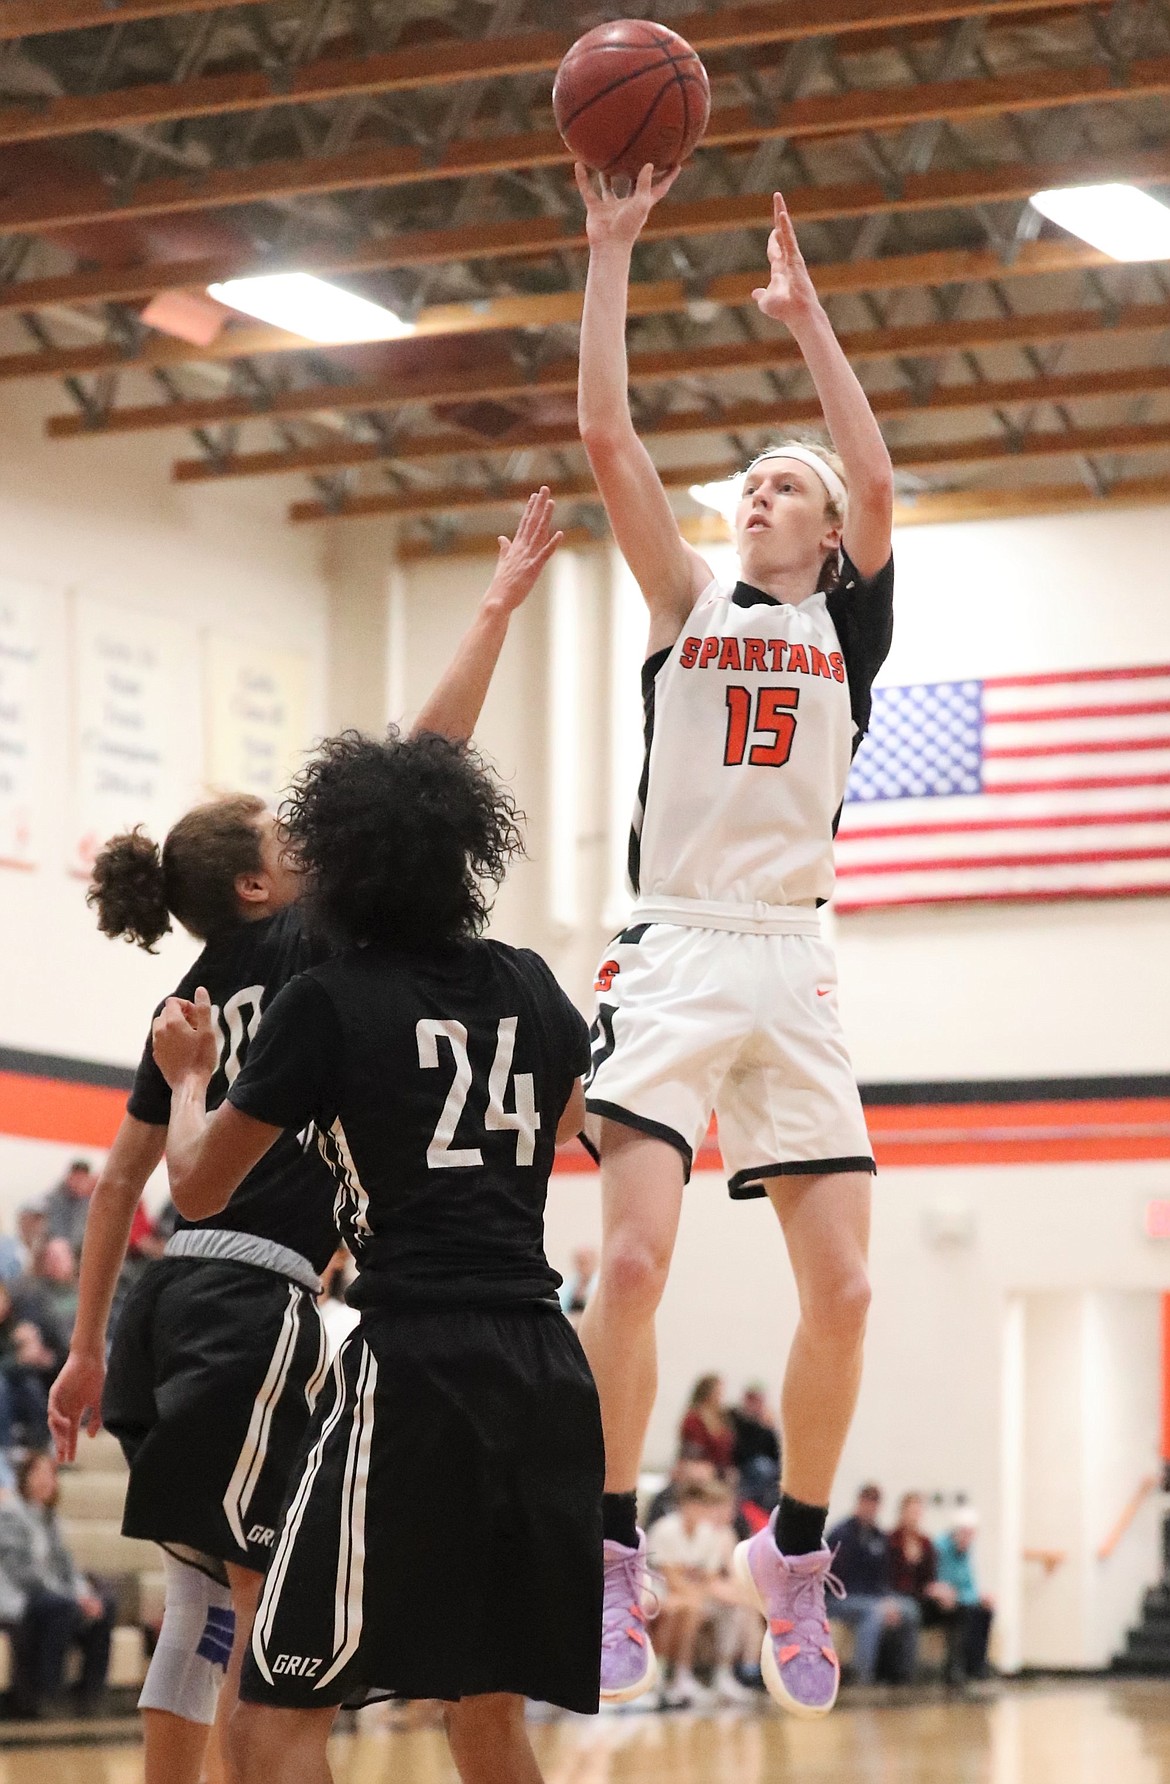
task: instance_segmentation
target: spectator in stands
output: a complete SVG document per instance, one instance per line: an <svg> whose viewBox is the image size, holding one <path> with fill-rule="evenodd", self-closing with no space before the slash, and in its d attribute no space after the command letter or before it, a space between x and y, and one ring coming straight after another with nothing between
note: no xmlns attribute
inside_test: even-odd
<svg viewBox="0 0 1170 1784"><path fill-rule="evenodd" d="M36 1309L15 1301L12 1290L0 1283L0 1488L12 1488L14 1481L6 1456L16 1444L39 1447L48 1442L47 1401L49 1387L65 1355L51 1326L37 1317Z"/></svg>
<svg viewBox="0 0 1170 1784"><path fill-rule="evenodd" d="M739 1405L729 1410L728 1417L734 1436L733 1463L739 1472L741 1495L769 1514L776 1506L779 1494L780 1448L777 1427L768 1407L765 1389L761 1384L750 1384L744 1391Z"/></svg>
<svg viewBox="0 0 1170 1784"><path fill-rule="evenodd" d="M687 1411L682 1422L679 1439L680 1454L685 1449L705 1456L722 1477L732 1468L735 1441L734 1432L723 1406L723 1379L715 1373L700 1377L693 1388Z"/></svg>
<svg viewBox="0 0 1170 1784"><path fill-rule="evenodd" d="M32 1273L45 1235L46 1222L42 1204L26 1203L17 1210L17 1236L0 1235L0 1281L11 1287L23 1277Z"/></svg>
<svg viewBox="0 0 1170 1784"><path fill-rule="evenodd" d="M684 1487L694 1484L705 1486L717 1481L717 1473L709 1459L697 1450L685 1445L666 1483L651 1502L645 1521L646 1528L678 1509L680 1493Z"/></svg>
<svg viewBox="0 0 1170 1784"><path fill-rule="evenodd" d="M854 1632L853 1674L857 1683L873 1684L884 1649L897 1682L911 1681L916 1674L918 1633L921 1620L918 1605L912 1598L898 1595L892 1590L889 1543L877 1525L882 1495L877 1485L867 1484L860 1489L854 1514L831 1530L826 1541L835 1554L833 1571L846 1593L831 1609L832 1617L848 1625Z"/></svg>
<svg viewBox="0 0 1170 1784"><path fill-rule="evenodd" d="M46 1318L59 1338L63 1356L67 1354L76 1318L79 1291L78 1284L77 1255L63 1236L49 1237L41 1249L28 1300L30 1311L35 1307L39 1317ZM18 1285L14 1299L20 1306L22 1285Z"/></svg>
<svg viewBox="0 0 1170 1784"><path fill-rule="evenodd" d="M598 1275L599 1257L595 1247L580 1247L572 1254L571 1267L564 1280L559 1295L562 1310L574 1325L578 1322L594 1290Z"/></svg>
<svg viewBox="0 0 1170 1784"><path fill-rule="evenodd" d="M654 1645L659 1662L671 1675L662 1688L661 1702L669 1708L750 1701L752 1692L736 1678L735 1665L755 1660L760 1648L759 1615L746 1609L740 1590L730 1574L736 1539L732 1524L734 1505L730 1487L717 1480L702 1484L693 1481L679 1489L677 1509L649 1526L647 1541L650 1564L663 1578L664 1594L654 1628ZM714 1664L710 1688L701 1685L694 1672L696 1648L705 1631L711 1636Z"/></svg>
<svg viewBox="0 0 1170 1784"><path fill-rule="evenodd" d="M108 1673L114 1611L113 1600L79 1573L61 1534L56 1514L59 1491L56 1463L48 1452L34 1451L21 1463L17 1493L0 1501L0 1622L9 1629L13 1655L12 1712L23 1718L40 1716L62 1694L66 1659L72 1645L81 1649L82 1665L78 1694L82 1708L93 1709L104 1690Z"/></svg>
<svg viewBox="0 0 1170 1784"><path fill-rule="evenodd" d="M955 1606L960 1614L955 1656L954 1681L986 1678L989 1641L994 1614L993 1600L979 1593L973 1562L972 1550L979 1522L978 1515L971 1506L960 1506L952 1517L950 1531L937 1543L938 1581L953 1592Z"/></svg>
<svg viewBox="0 0 1170 1784"><path fill-rule="evenodd" d="M953 1586L938 1578L938 1558L935 1546L923 1529L924 1501L920 1494L912 1492L904 1495L900 1504L898 1524L889 1537L892 1588L897 1594L912 1598L918 1603L923 1628L942 1627L946 1635L947 1657L944 1676L948 1683L959 1683L964 1675L964 1649L965 1619Z"/></svg>
<svg viewBox="0 0 1170 1784"><path fill-rule="evenodd" d="M86 1160L74 1160L60 1184L46 1197L44 1205L46 1221L45 1239L62 1238L67 1241L75 1257L79 1257L89 1210L90 1200L97 1182L97 1175Z"/></svg>

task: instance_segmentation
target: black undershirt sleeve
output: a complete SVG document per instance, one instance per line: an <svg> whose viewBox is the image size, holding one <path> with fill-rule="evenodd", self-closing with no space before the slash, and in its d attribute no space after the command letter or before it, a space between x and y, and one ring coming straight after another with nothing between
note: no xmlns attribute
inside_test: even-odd
<svg viewBox="0 0 1170 1784"><path fill-rule="evenodd" d="M330 996L311 976L303 975L290 981L278 994L264 1014L241 1071L228 1093L228 1100L242 1112L270 1125L298 1132L311 1121L327 1129L337 1115L343 1044L342 1028Z"/></svg>
<svg viewBox="0 0 1170 1784"><path fill-rule="evenodd" d="M839 638L845 663L857 743L867 730L871 714L873 681L889 653L893 634L894 561L892 554L883 568L872 578L863 578L847 555L843 552L840 579L827 598L826 606Z"/></svg>

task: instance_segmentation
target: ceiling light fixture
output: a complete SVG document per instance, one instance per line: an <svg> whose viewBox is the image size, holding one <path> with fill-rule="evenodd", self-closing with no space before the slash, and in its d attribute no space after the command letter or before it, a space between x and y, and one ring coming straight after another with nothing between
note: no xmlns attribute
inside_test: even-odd
<svg viewBox="0 0 1170 1784"><path fill-rule="evenodd" d="M734 531L736 515L742 489L742 474L704 484L689 486L688 494L699 504L716 511Z"/></svg>
<svg viewBox="0 0 1170 1784"><path fill-rule="evenodd" d="M311 341L332 345L397 339L414 334L414 326L390 310L367 299L308 274L286 273L228 280L208 286L208 294L218 302Z"/></svg>
<svg viewBox="0 0 1170 1784"><path fill-rule="evenodd" d="M1170 208L1141 189L1128 184L1108 183L1098 185L1044 190L1032 195L1031 204L1045 217L1118 261L1150 261L1170 258Z"/></svg>

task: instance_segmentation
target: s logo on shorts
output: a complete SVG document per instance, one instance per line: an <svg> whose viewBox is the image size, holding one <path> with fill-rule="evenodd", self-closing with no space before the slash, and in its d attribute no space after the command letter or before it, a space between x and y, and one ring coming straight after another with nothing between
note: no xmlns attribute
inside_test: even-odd
<svg viewBox="0 0 1170 1784"><path fill-rule="evenodd" d="M594 985L594 991L609 992L612 988L614 978L620 971L620 966L617 961L610 959L603 963L599 969Z"/></svg>

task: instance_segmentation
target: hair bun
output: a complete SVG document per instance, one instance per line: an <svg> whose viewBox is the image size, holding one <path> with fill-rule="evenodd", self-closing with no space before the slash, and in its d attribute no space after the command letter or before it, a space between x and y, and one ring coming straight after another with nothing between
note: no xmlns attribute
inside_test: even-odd
<svg viewBox="0 0 1170 1784"><path fill-rule="evenodd" d="M158 847L139 826L108 841L96 857L86 897L87 904L97 911L99 931L112 938L123 938L151 953L171 927L161 857Z"/></svg>

